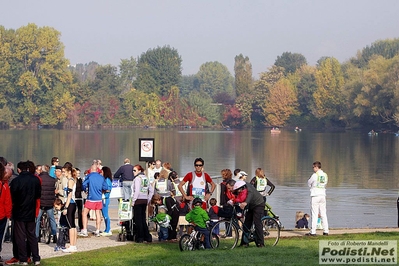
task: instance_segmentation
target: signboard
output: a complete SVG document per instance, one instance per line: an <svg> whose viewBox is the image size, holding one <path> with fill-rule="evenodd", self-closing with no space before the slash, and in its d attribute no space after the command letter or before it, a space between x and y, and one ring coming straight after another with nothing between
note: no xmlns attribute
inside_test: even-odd
<svg viewBox="0 0 399 266"><path fill-rule="evenodd" d="M110 198L123 198L123 193L121 184L118 179L116 179L112 181L112 187L110 195Z"/></svg>
<svg viewBox="0 0 399 266"><path fill-rule="evenodd" d="M139 161L146 161L146 162L150 161L154 161L154 138L139 138L139 148L140 146L139 155Z"/></svg>

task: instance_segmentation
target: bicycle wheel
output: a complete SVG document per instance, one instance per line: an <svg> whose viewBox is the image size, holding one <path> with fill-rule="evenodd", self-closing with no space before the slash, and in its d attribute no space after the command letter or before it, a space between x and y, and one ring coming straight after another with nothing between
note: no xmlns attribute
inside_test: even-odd
<svg viewBox="0 0 399 266"><path fill-rule="evenodd" d="M213 233L212 232L210 239L210 243L212 248L218 248L219 246L219 236L217 234Z"/></svg>
<svg viewBox="0 0 399 266"><path fill-rule="evenodd" d="M43 215L41 219L42 219L41 224L41 240L47 244L49 244L50 241L49 240L51 236L49 220L47 216L48 215Z"/></svg>
<svg viewBox="0 0 399 266"><path fill-rule="evenodd" d="M268 217L264 217L263 219L262 217L263 234L264 238L264 242L266 246L273 246L277 245L278 242L280 237L280 228L279 224L275 219Z"/></svg>
<svg viewBox="0 0 399 266"><path fill-rule="evenodd" d="M215 233L218 237L218 246L216 246L216 241L211 240L211 244L212 248L225 249L234 249L238 242L239 237L239 233L237 228L231 221L227 220L223 220L218 222L213 226L211 231L213 236Z"/></svg>
<svg viewBox="0 0 399 266"><path fill-rule="evenodd" d="M46 230L45 239L47 244L50 244L51 238L51 229L50 220L47 215L45 221L45 226Z"/></svg>
<svg viewBox="0 0 399 266"><path fill-rule="evenodd" d="M186 234L182 235L179 241L179 247L181 251L191 251L195 250L195 245L194 241L189 234Z"/></svg>

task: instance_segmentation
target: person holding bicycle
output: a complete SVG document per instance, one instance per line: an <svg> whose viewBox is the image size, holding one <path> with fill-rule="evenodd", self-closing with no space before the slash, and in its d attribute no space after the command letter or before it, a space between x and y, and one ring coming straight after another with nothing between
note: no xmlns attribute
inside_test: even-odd
<svg viewBox="0 0 399 266"><path fill-rule="evenodd" d="M194 224L195 226L195 231L200 232L205 235L205 249L209 249L211 248L210 241L210 230L208 230L207 226L207 222L211 221L210 220L210 219L207 212L202 208L202 205L203 201L199 198L194 198L193 202L192 204L193 208L185 217L187 221Z"/></svg>
<svg viewBox="0 0 399 266"><path fill-rule="evenodd" d="M261 220L262 216L263 217L265 205L263 197L256 189L256 188L248 183L237 182L234 180L229 180L226 185L229 190L236 194L240 192L245 189L247 190L247 196L244 202L240 203L239 205L241 209L248 208L245 218L244 225L244 232L242 237L240 246L249 247L249 241L248 237L250 228L254 223L256 237L255 241L257 247L264 247L263 228Z"/></svg>

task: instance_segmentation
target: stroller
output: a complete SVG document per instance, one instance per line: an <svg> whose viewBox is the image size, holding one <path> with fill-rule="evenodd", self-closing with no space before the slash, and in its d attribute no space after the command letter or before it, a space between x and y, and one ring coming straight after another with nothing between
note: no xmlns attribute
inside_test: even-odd
<svg viewBox="0 0 399 266"><path fill-rule="evenodd" d="M279 224L281 229L284 228L284 227L280 220L279 221L279 216L275 214L272 210L272 208L266 201L265 206L265 216L268 216L272 218L276 219Z"/></svg>
<svg viewBox="0 0 399 266"><path fill-rule="evenodd" d="M118 237L118 241L122 241L123 242L127 240L128 241L133 241L134 239L134 232L133 211L131 205L131 200L127 201L123 201L123 199L119 199L118 212L119 225L121 226L120 233L119 231Z"/></svg>

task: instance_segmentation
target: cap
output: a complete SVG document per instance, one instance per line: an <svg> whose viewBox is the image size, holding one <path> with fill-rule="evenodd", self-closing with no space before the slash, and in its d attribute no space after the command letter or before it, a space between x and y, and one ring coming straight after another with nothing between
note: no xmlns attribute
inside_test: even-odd
<svg viewBox="0 0 399 266"><path fill-rule="evenodd" d="M239 178L243 176L248 176L248 174L246 172L242 171L240 171L237 175L238 179Z"/></svg>
<svg viewBox="0 0 399 266"><path fill-rule="evenodd" d="M60 166L56 166L55 169L63 170L62 169L62 167Z"/></svg>
<svg viewBox="0 0 399 266"><path fill-rule="evenodd" d="M237 190L237 189L241 188L246 185L246 182L241 180L237 181L234 185L233 190Z"/></svg>

